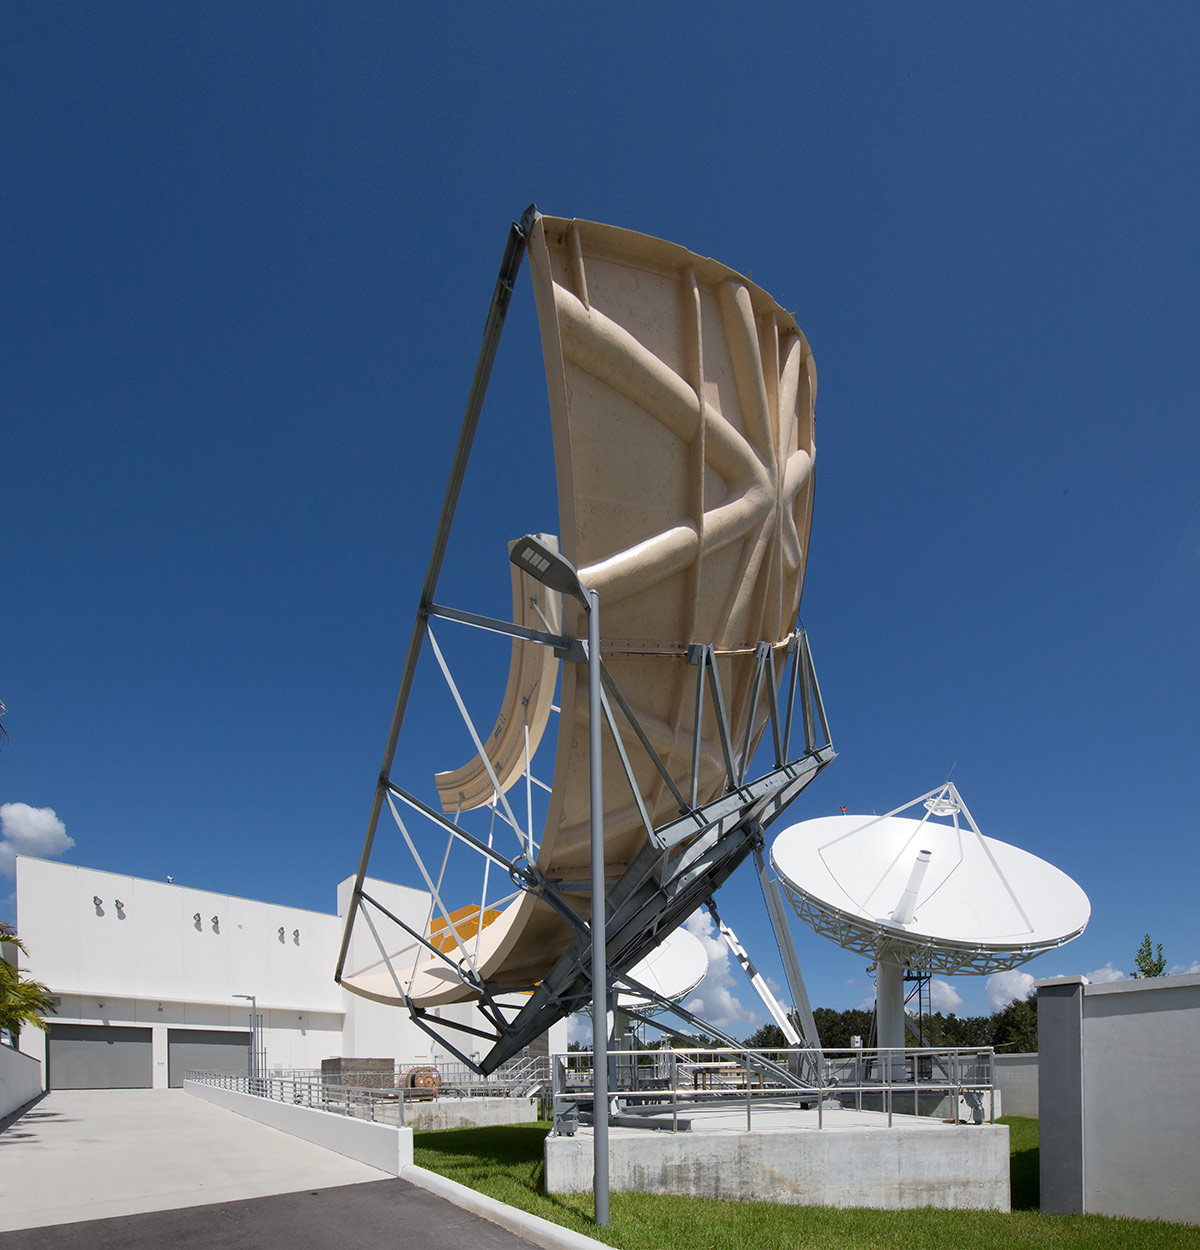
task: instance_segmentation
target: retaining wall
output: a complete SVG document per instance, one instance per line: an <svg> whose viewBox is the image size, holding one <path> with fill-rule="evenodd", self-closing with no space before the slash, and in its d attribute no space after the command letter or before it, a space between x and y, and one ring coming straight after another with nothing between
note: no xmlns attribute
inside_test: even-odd
<svg viewBox="0 0 1200 1250"><path fill-rule="evenodd" d="M39 1097L43 1093L42 1066L40 1062L7 1045L0 1044L0 1119Z"/></svg>
<svg viewBox="0 0 1200 1250"><path fill-rule="evenodd" d="M435 1101L424 1102L406 1101L404 1106L405 1122L408 1127L423 1130L531 1123L537 1121L537 1106L535 1101L524 1098L440 1098Z"/></svg>
<svg viewBox="0 0 1200 1250"><path fill-rule="evenodd" d="M320 1110L276 1101L186 1080L183 1088L190 1094L393 1175L399 1175L401 1169L413 1163L413 1134L411 1129L356 1119Z"/></svg>
<svg viewBox="0 0 1200 1250"><path fill-rule="evenodd" d="M1200 1037L1200 975L1191 974L1093 984L1078 976L1037 981L1041 1079L1039 1092L1041 1208L1048 1213L1090 1212L1200 1224L1197 1135L1200 1118L1200 1066L1197 1062L1197 1041Z"/></svg>
<svg viewBox="0 0 1200 1250"><path fill-rule="evenodd" d="M610 1130L610 1188L614 1191L634 1191L727 1199L762 1200L789 1204L896 1209L916 1207L1010 1209L1008 1128L1000 1125L947 1126L934 1130L868 1128L671 1133L651 1130ZM593 1140L590 1132L571 1137L548 1136L545 1147L545 1180L547 1193L583 1192L593 1187Z"/></svg>
<svg viewBox="0 0 1200 1250"><path fill-rule="evenodd" d="M998 1102L997 1114L1038 1118L1039 1113L1038 1106L1038 1054L999 1054L995 1056L995 1086L1002 1100L1003 1112Z"/></svg>

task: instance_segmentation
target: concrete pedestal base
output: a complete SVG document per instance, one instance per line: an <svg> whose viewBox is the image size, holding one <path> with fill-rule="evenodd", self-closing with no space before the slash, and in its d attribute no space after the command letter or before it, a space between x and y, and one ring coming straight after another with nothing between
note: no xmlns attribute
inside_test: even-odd
<svg viewBox="0 0 1200 1250"><path fill-rule="evenodd" d="M1010 1209L1008 1128L1000 1125L946 1125L915 1117L895 1116L889 1129L886 1116L867 1112L825 1111L823 1129L816 1128L816 1112L786 1113L793 1123L768 1126L771 1115L756 1115L753 1131L703 1127L703 1117L691 1112L693 1131L677 1133L639 1129L610 1130L610 1185L612 1190L841 1207ZM592 1136L583 1130L575 1138L548 1136L545 1146L546 1191L553 1193L585 1191L592 1187Z"/></svg>
<svg viewBox="0 0 1200 1250"><path fill-rule="evenodd" d="M527 1098L441 1098L430 1102L408 1101L405 1106L405 1123L409 1128L425 1130L531 1123L536 1121L538 1113L537 1103Z"/></svg>

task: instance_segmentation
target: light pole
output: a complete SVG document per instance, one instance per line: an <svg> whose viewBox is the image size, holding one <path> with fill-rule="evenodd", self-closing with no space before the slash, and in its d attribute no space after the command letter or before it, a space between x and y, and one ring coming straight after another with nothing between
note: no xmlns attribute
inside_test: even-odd
<svg viewBox="0 0 1200 1250"><path fill-rule="evenodd" d="M509 557L515 565L552 590L573 596L583 605L587 616L591 892L593 1083L594 1183L594 1222L606 1228L609 1223L607 996L605 889L605 861L603 839L603 822L600 647L597 592L583 586L574 567L565 557L535 536L525 536L514 544Z"/></svg>
<svg viewBox="0 0 1200 1250"><path fill-rule="evenodd" d="M232 997L250 1000L250 1028L251 1032L250 1051L248 1066L248 1078L253 1085L258 1076L258 1034L256 1004L256 995L236 994Z"/></svg>

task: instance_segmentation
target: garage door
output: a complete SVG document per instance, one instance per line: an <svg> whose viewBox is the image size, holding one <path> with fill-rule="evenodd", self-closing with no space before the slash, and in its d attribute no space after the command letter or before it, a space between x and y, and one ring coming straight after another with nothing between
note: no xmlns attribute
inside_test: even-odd
<svg viewBox="0 0 1200 1250"><path fill-rule="evenodd" d="M186 1070L191 1069L247 1075L250 1050L250 1032L169 1029L168 1034L168 1063L169 1083L170 1087L181 1087Z"/></svg>
<svg viewBox="0 0 1200 1250"><path fill-rule="evenodd" d="M91 1025L72 1025L52 1023L48 1042L47 1084L50 1089L125 1088L150 1088L152 1084L152 1049L150 1028Z"/></svg>

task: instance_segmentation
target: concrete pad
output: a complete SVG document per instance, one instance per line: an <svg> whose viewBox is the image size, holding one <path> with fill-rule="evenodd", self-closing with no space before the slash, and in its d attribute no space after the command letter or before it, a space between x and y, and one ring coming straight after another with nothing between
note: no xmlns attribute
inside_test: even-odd
<svg viewBox="0 0 1200 1250"><path fill-rule="evenodd" d="M752 1112L752 1128L747 1132L745 1107L687 1108L692 1131L675 1133L659 1129L609 1128L611 1190L841 1207L1010 1209L1008 1127L946 1124L922 1116L893 1115L891 1127L884 1112L826 1109L819 1129L817 1112L785 1107L763 1107ZM593 1137L590 1129L581 1129L575 1137L547 1137L545 1147L545 1185L548 1193L584 1192L593 1186Z"/></svg>
<svg viewBox="0 0 1200 1250"><path fill-rule="evenodd" d="M810 1130L826 1132L844 1132L856 1129L889 1130L888 1113L868 1109L828 1108L820 1112L815 1108L808 1109L786 1104L752 1106L749 1124L753 1130ZM747 1116L745 1104L732 1102L689 1108L685 1114L696 1133L739 1133L747 1130ZM941 1132L947 1127L943 1122L929 1117L895 1113L892 1117L891 1130L910 1132Z"/></svg>
<svg viewBox="0 0 1200 1250"><path fill-rule="evenodd" d="M196 1099L179 1090L65 1090L53 1091L0 1133L0 1231L51 1225L355 1184L387 1178L386 1173Z"/></svg>
<svg viewBox="0 0 1200 1250"><path fill-rule="evenodd" d="M487 1098L481 1097L459 1098L440 1097L434 1101L423 1103L409 1103L404 1107L405 1122L411 1129L434 1130L467 1127L476 1127L533 1123L538 1119L537 1101L526 1098ZM398 1116L398 1110L393 1103L389 1109L391 1115Z"/></svg>

